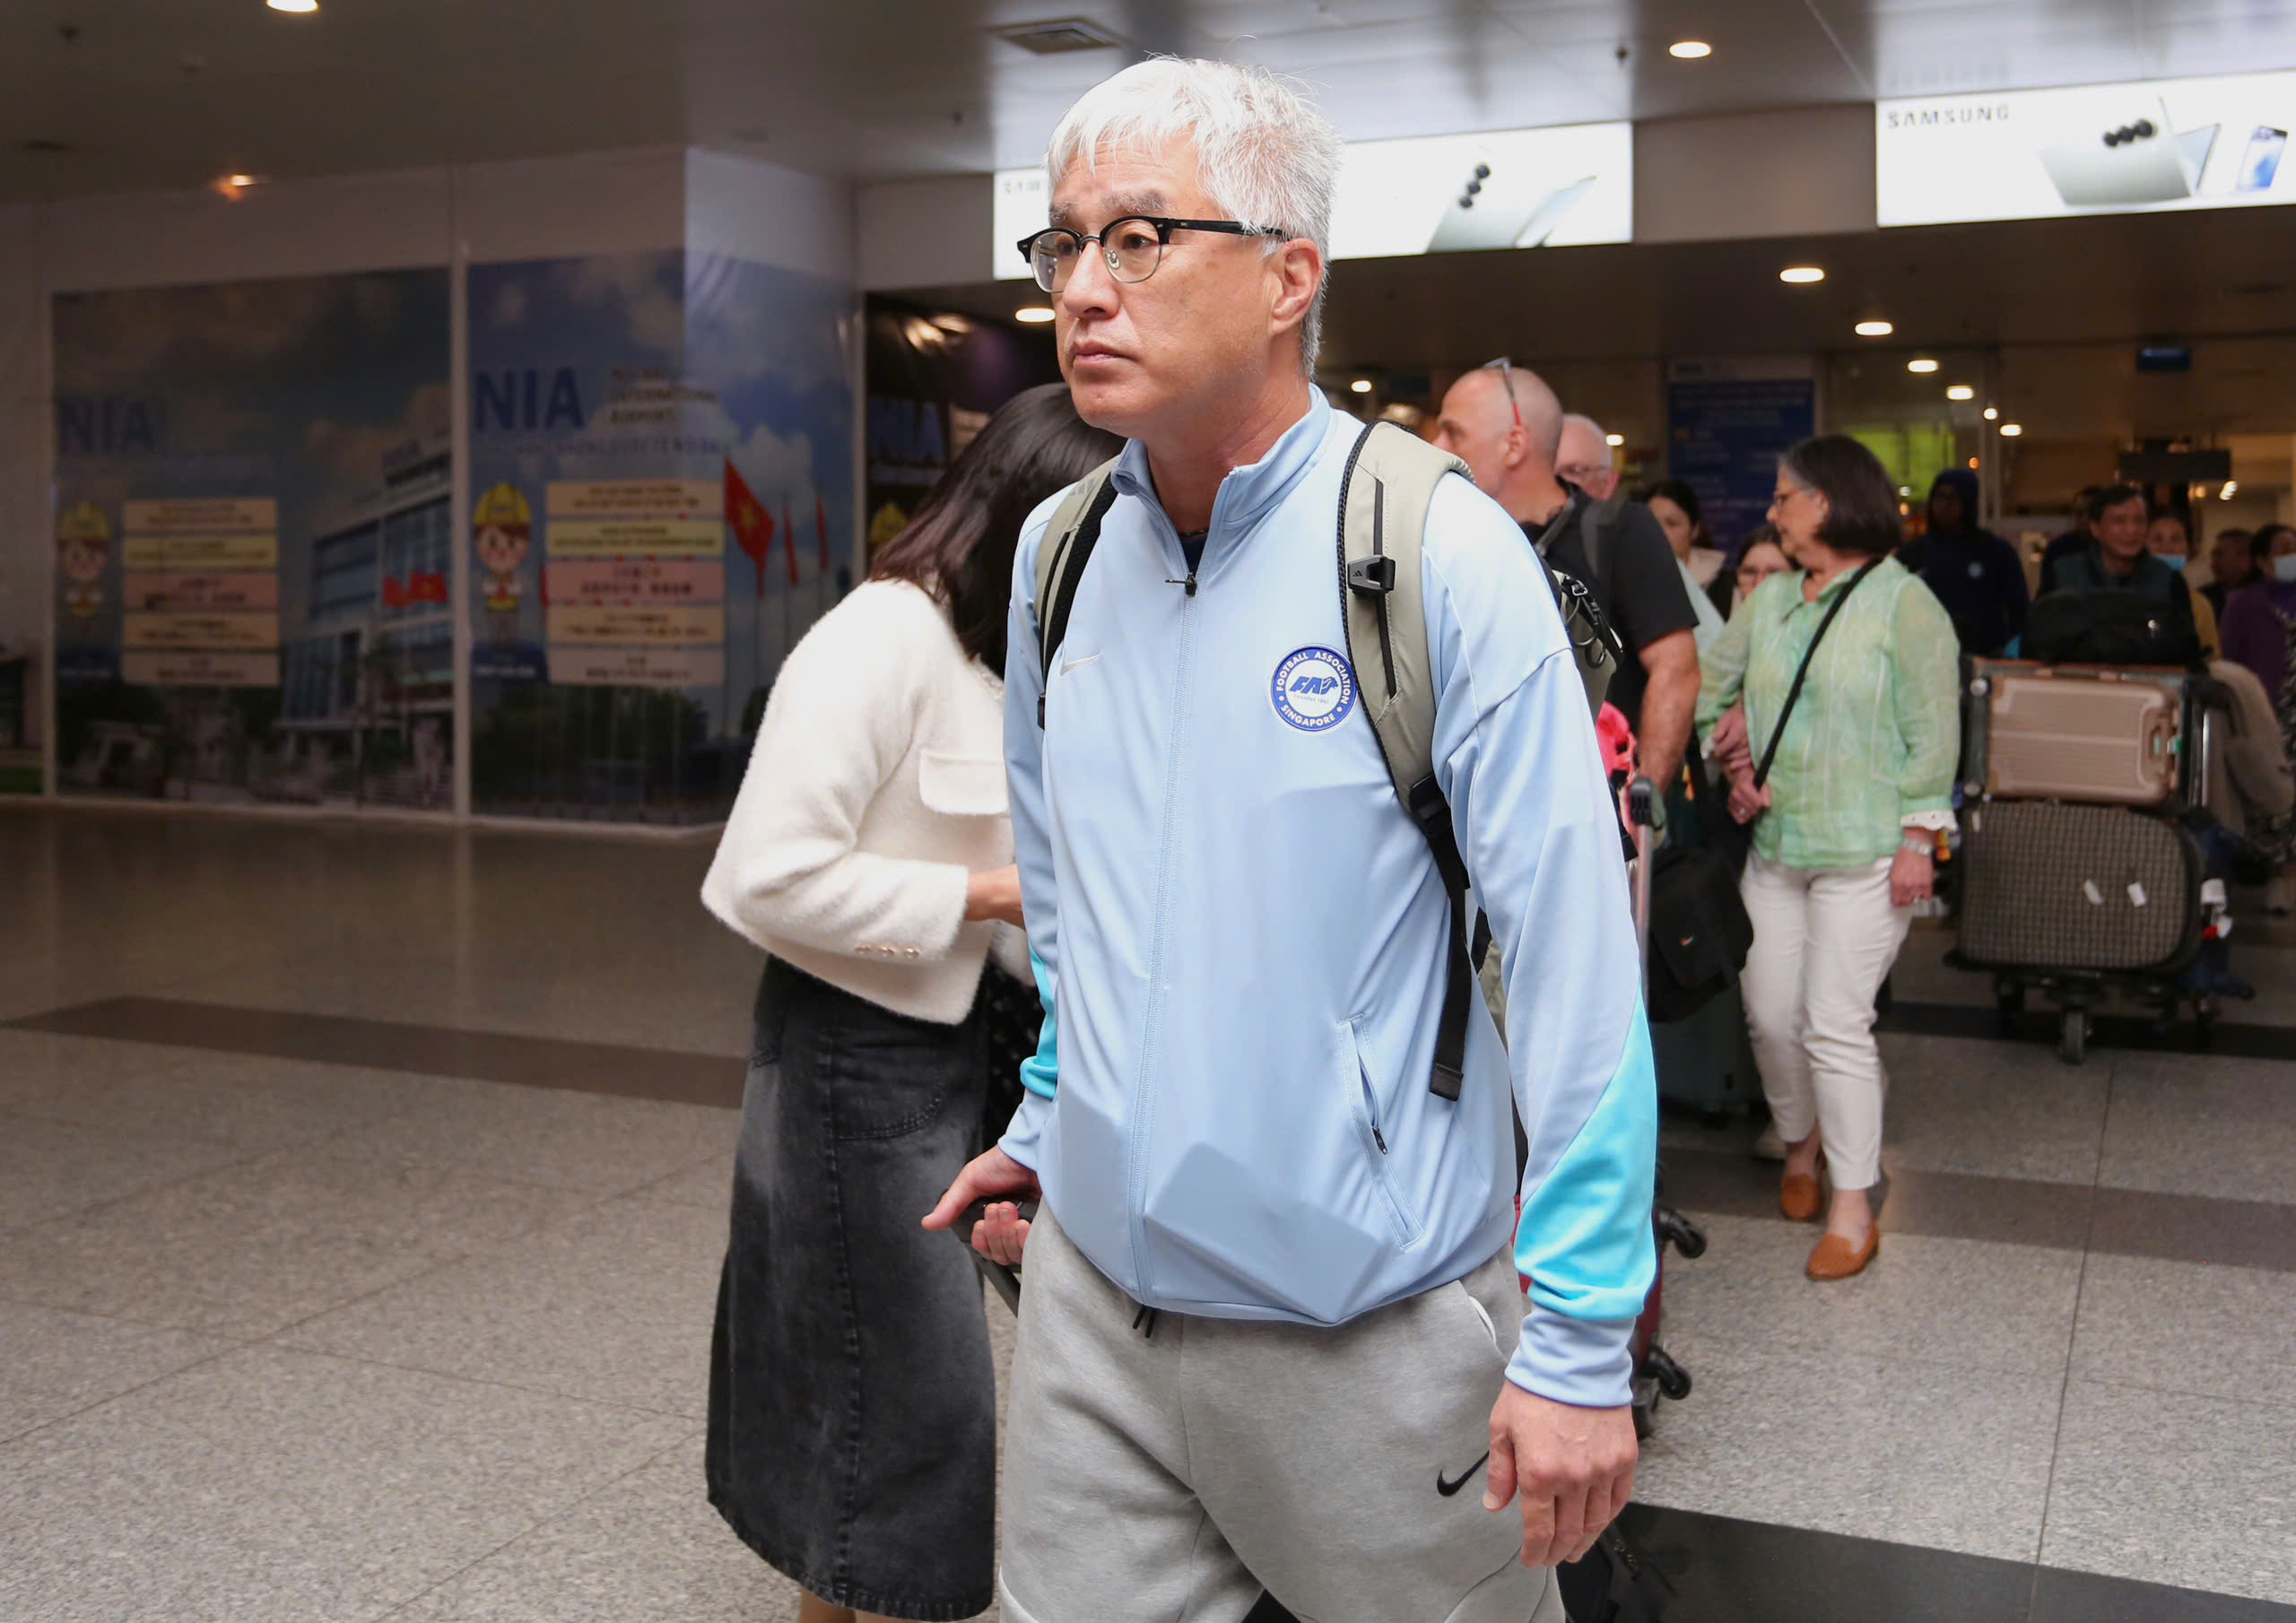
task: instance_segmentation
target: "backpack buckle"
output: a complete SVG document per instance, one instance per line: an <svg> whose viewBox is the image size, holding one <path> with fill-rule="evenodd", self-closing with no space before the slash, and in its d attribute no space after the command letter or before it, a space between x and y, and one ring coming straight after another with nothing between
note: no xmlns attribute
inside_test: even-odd
<svg viewBox="0 0 2296 1623"><path fill-rule="evenodd" d="M1386 555L1376 555L1369 558L1350 560L1347 567L1347 584L1351 591L1365 596L1384 596L1395 591L1397 580L1396 559Z"/></svg>

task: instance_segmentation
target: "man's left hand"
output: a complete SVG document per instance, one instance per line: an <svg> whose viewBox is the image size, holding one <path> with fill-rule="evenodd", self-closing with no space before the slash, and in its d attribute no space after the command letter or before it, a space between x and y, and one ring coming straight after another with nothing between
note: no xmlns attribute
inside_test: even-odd
<svg viewBox="0 0 2296 1623"><path fill-rule="evenodd" d="M1508 1383L1489 1419L1492 1448L1484 1501L1485 1510L1500 1511L1519 1493L1524 1535L1521 1558L1526 1567L1551 1567L1582 1558L1631 1497L1638 1454L1631 1408L1588 1409L1555 1402Z"/></svg>

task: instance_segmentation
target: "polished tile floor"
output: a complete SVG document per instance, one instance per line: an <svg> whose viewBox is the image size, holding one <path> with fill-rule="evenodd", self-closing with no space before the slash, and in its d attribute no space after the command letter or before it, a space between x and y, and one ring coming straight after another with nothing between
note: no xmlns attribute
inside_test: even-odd
<svg viewBox="0 0 2296 1623"><path fill-rule="evenodd" d="M707 844L11 807L0 811L0 1610L5 1623L765 1622L794 1616L794 1593L724 1532L700 1491L704 1368L755 956L694 903ZM1669 1121L1669 1188L1709 1230L1707 1255L1669 1263L1665 1341L1696 1382L1647 1447L1631 1531L1679 1593L1673 1620L2296 1619L2296 932L2248 922L2239 963L2266 995L2229 1011L2219 1057L2101 1041L2083 1068L2060 1065L2039 1021L2016 1042L1993 1037L1990 987L1942 967L1943 933L1915 935L1883 1035L1892 1076L1884 1251L1866 1278L1820 1290L1798 1272L1810 1236L1772 1216L1774 1170L1749 1157L1749 1124Z"/></svg>

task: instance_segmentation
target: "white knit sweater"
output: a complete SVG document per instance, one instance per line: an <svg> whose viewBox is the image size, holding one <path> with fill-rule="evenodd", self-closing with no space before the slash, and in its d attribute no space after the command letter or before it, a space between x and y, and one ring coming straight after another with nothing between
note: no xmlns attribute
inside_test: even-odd
<svg viewBox="0 0 2296 1623"><path fill-rule="evenodd" d="M900 1014L951 1025L965 1018L992 946L1009 968L1027 976L1025 948L1015 931L963 920L970 873L1013 862L1003 747L1002 680L966 655L942 607L908 583L873 581L857 587L801 640L778 673L737 799L700 894L706 906L731 928L804 972Z"/></svg>

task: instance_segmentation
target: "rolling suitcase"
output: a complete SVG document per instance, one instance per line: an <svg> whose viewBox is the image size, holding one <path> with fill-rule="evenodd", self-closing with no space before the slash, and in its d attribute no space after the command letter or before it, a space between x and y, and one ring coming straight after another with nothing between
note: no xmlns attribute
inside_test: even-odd
<svg viewBox="0 0 2296 1623"><path fill-rule="evenodd" d="M2184 788L2187 736L2193 726L2199 684L2180 671L2046 667L2024 662L1974 660L1970 680L1966 712L1965 798L2037 799L2149 808L2164 805Z"/></svg>
<svg viewBox="0 0 2296 1623"><path fill-rule="evenodd" d="M2060 1052L2072 1063L2085 1055L2089 1007L2110 984L2167 987L2194 961L2208 922L2202 890L2206 867L2199 843L2184 823L2126 808L2037 801L1994 801L1970 806L1963 813L1961 892L1954 961L1961 968L1996 972L2005 1018L2021 1007L2025 984L2054 993L2065 1005Z"/></svg>
<svg viewBox="0 0 2296 1623"><path fill-rule="evenodd" d="M1728 987L1686 1018L1672 1021L1651 1021L1649 1030L1659 1098L1711 1118L1748 1108L1761 1095L1761 1084L1747 1030L1740 986L1734 976Z"/></svg>

